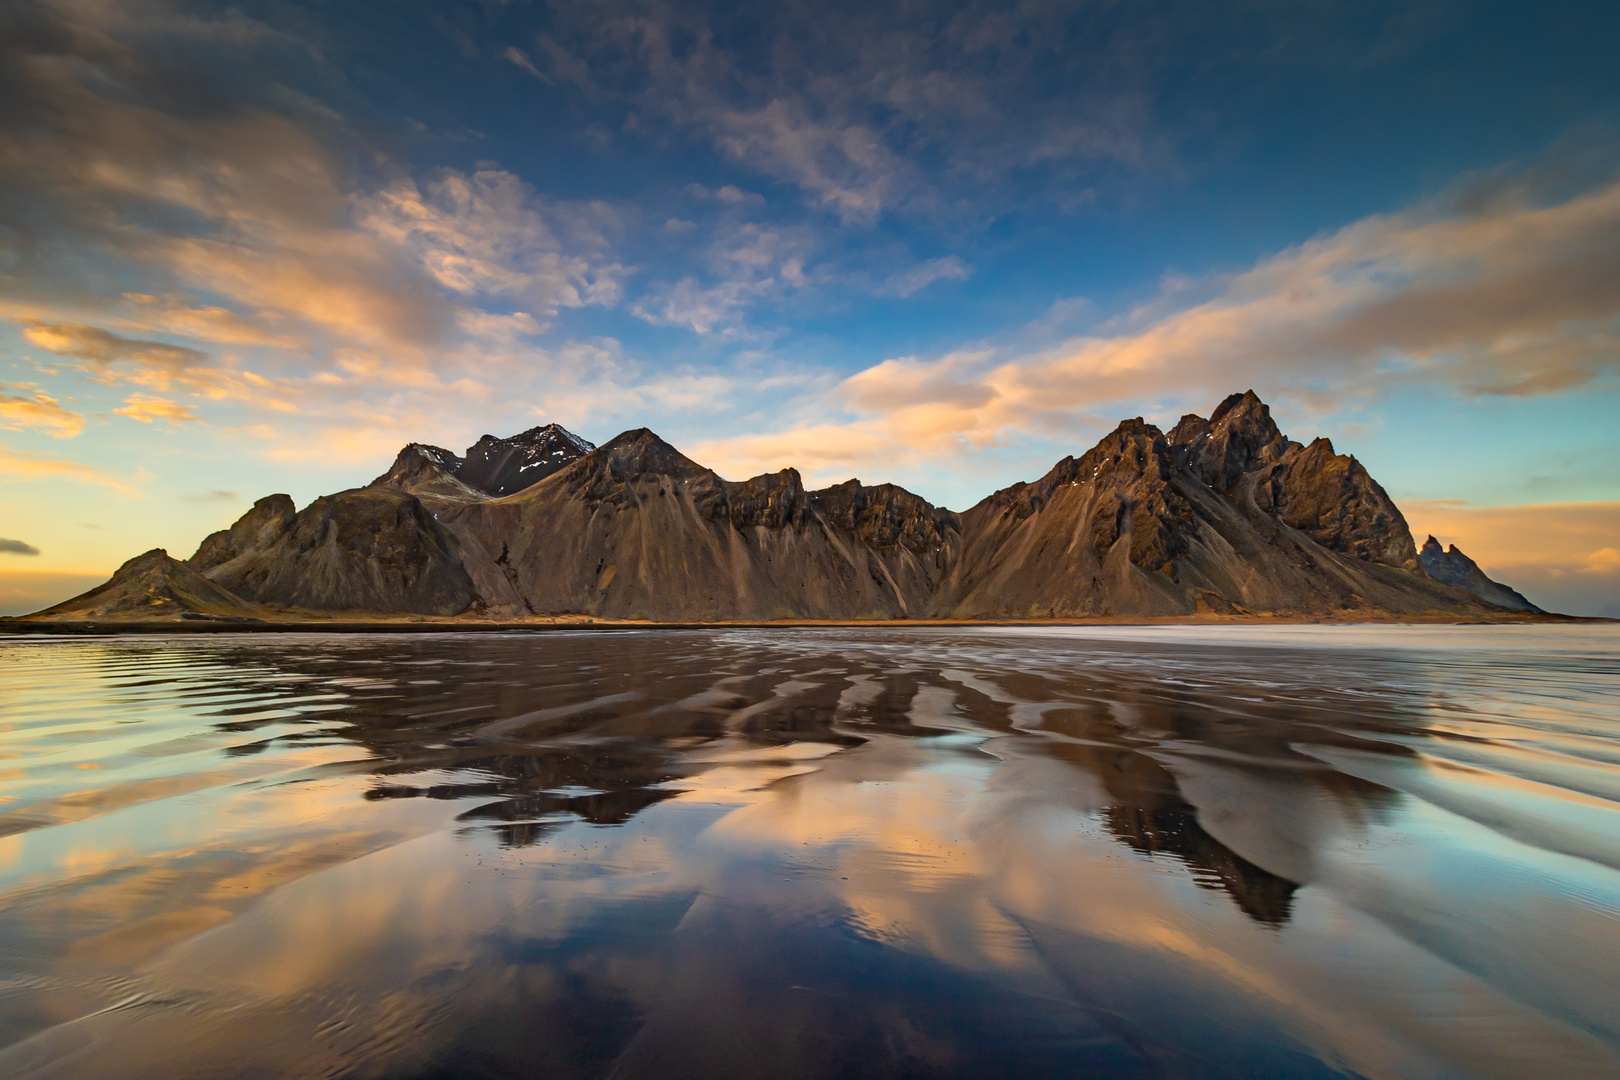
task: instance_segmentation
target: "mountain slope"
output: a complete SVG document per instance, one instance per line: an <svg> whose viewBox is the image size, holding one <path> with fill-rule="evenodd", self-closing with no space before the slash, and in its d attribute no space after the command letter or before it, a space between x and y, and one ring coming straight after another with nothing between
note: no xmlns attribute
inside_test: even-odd
<svg viewBox="0 0 1620 1080"><path fill-rule="evenodd" d="M323 496L297 514L287 495L267 496L230 528L207 537L189 563L192 569L244 598L261 603L315 610L456 615L479 600L451 537L416 496L389 487L369 487Z"/></svg>
<svg viewBox="0 0 1620 1080"><path fill-rule="evenodd" d="M1453 545L1447 550L1443 550L1438 540L1430 534L1419 553L1419 557L1426 572L1433 578L1444 583L1464 590L1492 604L1508 609L1538 612L1542 610L1512 588L1488 578L1475 562Z"/></svg>
<svg viewBox="0 0 1620 1080"><path fill-rule="evenodd" d="M484 497L502 497L517 493L563 468L594 450L594 445L556 424L546 424L504 439L486 434L460 457L445 449L415 442L402 449L390 469L369 486L392 486L429 500L468 501Z"/></svg>
<svg viewBox="0 0 1620 1080"><path fill-rule="evenodd" d="M161 621L197 618L231 620L262 618L264 611L203 576L162 549L153 549L124 563L106 583L68 601L27 617L32 620L53 621L109 620L122 621Z"/></svg>
<svg viewBox="0 0 1620 1080"><path fill-rule="evenodd" d="M896 488L866 489L857 484L807 493L795 469L730 483L685 457L648 430L626 432L552 476L512 497L453 507L442 514L445 525L457 536L478 589L493 611L566 612L675 621L727 619L900 617L922 613L956 546L955 518Z"/></svg>
<svg viewBox="0 0 1620 1080"><path fill-rule="evenodd" d="M1266 406L1251 392L1224 400L1211 417L1185 416L1169 436L1139 419L1124 422L1083 457L1062 459L1042 480L998 491L962 515L963 551L931 609L942 616L1023 616L1172 615L1209 611L1343 615L1358 612L1478 615L1492 610L1475 597L1428 578L1419 567L1404 517L1356 460L1335 454L1326 439L1304 447L1279 433Z"/></svg>
<svg viewBox="0 0 1620 1080"><path fill-rule="evenodd" d="M154 551L126 565L114 581L58 608L60 618L104 617L113 610L230 615L261 604L284 610L386 614L518 616L568 614L678 622L819 618L1177 616L1204 612L1315 617L1451 616L1473 618L1537 610L1520 595L1488 578L1459 551L1442 552L1433 537L1420 554L1400 510L1359 462L1320 438L1305 446L1280 433L1265 404L1250 391L1223 400L1209 418L1185 415L1168 434L1138 418L1126 421L1080 457L1065 457L1037 482L1012 484L958 516L894 485L865 486L855 480L809 492L793 468L735 483L696 463L646 429L625 432L598 449L552 424L507 439L483 438L462 458L439 447L411 443L372 485L321 497L299 512L286 494L266 497L229 528L207 537L186 565Z"/></svg>

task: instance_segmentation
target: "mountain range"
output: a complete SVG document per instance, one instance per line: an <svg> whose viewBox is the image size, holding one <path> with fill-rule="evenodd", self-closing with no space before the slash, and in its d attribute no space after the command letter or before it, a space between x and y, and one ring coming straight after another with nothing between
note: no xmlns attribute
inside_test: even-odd
<svg viewBox="0 0 1620 1080"><path fill-rule="evenodd" d="M417 616L511 619L564 615L677 622L831 619L1159 617L1204 614L1347 618L1404 616L1478 618L1540 611L1517 592L1492 580L1454 546L1446 553L1432 537L1420 552L1399 509L1360 463L1321 437L1305 445L1284 436L1253 391L1227 397L1207 418L1188 414L1167 433L1139 418L1126 421L1080 457L1064 457L1042 478L998 491L958 514L893 485L842 484L808 491L794 468L729 482L645 429L627 431L598 448L553 423L504 439L486 435L463 454L414 442L371 484L318 498L300 511L286 494L270 495L182 562L157 549L127 562L106 585L29 618L50 620L367 618Z"/></svg>

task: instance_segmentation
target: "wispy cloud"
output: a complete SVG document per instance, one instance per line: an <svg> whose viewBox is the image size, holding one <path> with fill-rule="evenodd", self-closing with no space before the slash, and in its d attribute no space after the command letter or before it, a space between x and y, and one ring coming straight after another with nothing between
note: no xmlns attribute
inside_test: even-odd
<svg viewBox="0 0 1620 1080"><path fill-rule="evenodd" d="M283 84L293 69L340 98L342 81L310 44L239 13L193 14L159 0L125 0L109 5L42 3L0 43L10 113L0 137L0 169L10 198L31 207L0 261L0 316L18 324L26 347L62 358L50 378L81 376L142 388L113 412L143 423L216 422L221 433L271 426L310 437L341 423L394 439L391 416L487 412L493 401L516 413L572 381L557 370L566 348L536 349L528 339L547 332L560 310L621 305L629 270L614 252L623 230L617 211L603 202L548 199L498 165L412 171L366 128L348 122L343 107ZM0 422L69 436L84 424L50 387L2 403ZM500 394L484 378L493 373L503 381Z"/></svg>
<svg viewBox="0 0 1620 1080"><path fill-rule="evenodd" d="M1027 4L1015 11L920 3L901 10L789 4L743 20L697 4L675 8L658 0L626 0L577 10L534 41L535 55L510 47L501 55L551 85L574 85L595 101L623 101L635 109L638 130L670 125L706 139L717 151L759 174L797 188L809 204L851 224L867 225L889 211L936 208L948 187L956 197L1018 168L1085 169L1110 163L1142 166L1163 146L1143 83L1152 83L1154 52L1140 38L1152 28L1126 29L1093 12Z"/></svg>
<svg viewBox="0 0 1620 1080"><path fill-rule="evenodd" d="M25 542L19 540L0 538L0 553L27 556L38 556L40 553L39 549Z"/></svg>
<svg viewBox="0 0 1620 1080"><path fill-rule="evenodd" d="M129 480L79 462L0 447L0 476L27 481L62 480L107 487L129 496L144 497L141 491Z"/></svg>
<svg viewBox="0 0 1620 1080"><path fill-rule="evenodd" d="M524 304L526 313L538 318L555 315L558 308L616 304L621 297L624 266L592 257L610 246L603 230L618 227L614 213L603 203L574 205L545 202L513 173L485 167L469 175L446 169L422 187L405 178L357 202L356 219L361 228L409 252L435 281L455 295L515 298ZM558 233L568 231L572 243L566 246Z"/></svg>
<svg viewBox="0 0 1620 1080"><path fill-rule="evenodd" d="M1203 407L1234 387L1251 386L1311 408L1341 407L1415 384L1447 386L1467 395L1527 396L1571 389L1620 373L1620 180L1565 197L1547 198L1532 178L1491 184L1488 199L1466 190L1398 213L1375 215L1262 260L1249 269L1199 282L1175 281L1160 297L1087 333L1029 353L992 345L932 358L888 359L849 377L823 402L821 413L874 455L939 453L1061 431L1151 400L1166 409ZM820 421L800 431L726 442L760 469L782 465L774 450L825 444L830 433Z"/></svg>
<svg viewBox="0 0 1620 1080"><path fill-rule="evenodd" d="M112 410L114 414L124 416L146 425L160 419L173 427L188 423L200 423L195 407L180 404L171 400L137 393L128 397L123 405Z"/></svg>
<svg viewBox="0 0 1620 1080"><path fill-rule="evenodd" d="M84 416L59 404L57 400L42 392L37 391L27 396L3 393L5 386L0 383L0 428L11 430L31 428L40 429L58 438L71 438L80 434L84 427Z"/></svg>
<svg viewBox="0 0 1620 1080"><path fill-rule="evenodd" d="M704 280L689 274L672 283L651 285L644 296L630 307L635 316L655 325L684 326L701 335L721 331L737 334L743 314L754 304L802 290L812 282L806 265L815 247L810 230L730 219L713 228L703 256L707 272Z"/></svg>
<svg viewBox="0 0 1620 1080"><path fill-rule="evenodd" d="M884 294L908 297L920 292L936 281L961 281L972 277L973 267L957 256L946 256L925 261L891 276L879 291Z"/></svg>
<svg viewBox="0 0 1620 1080"><path fill-rule="evenodd" d="M34 320L23 320L23 337L32 344L55 354L80 360L93 369L105 373L122 363L133 369L153 371L171 379L189 367L206 363L208 355L194 348L154 341L125 338L98 327L80 324L44 324Z"/></svg>

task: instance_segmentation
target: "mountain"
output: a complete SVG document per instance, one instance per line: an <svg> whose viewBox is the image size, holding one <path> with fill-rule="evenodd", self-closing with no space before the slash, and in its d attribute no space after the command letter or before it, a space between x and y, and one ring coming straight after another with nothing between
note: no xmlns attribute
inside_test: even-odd
<svg viewBox="0 0 1620 1080"><path fill-rule="evenodd" d="M389 471L372 484L396 487L418 494L451 499L485 496L502 497L516 493L544 479L594 450L594 445L556 424L547 424L504 439L485 434L461 457L437 446L413 443L403 448Z"/></svg>
<svg viewBox="0 0 1620 1080"><path fill-rule="evenodd" d="M288 495L273 495L260 500L231 528L208 536L188 563L192 569L237 595L259 603L316 610L453 615L471 608L478 599L460 557L456 540L413 495L382 485L324 495L298 513Z"/></svg>
<svg viewBox="0 0 1620 1080"><path fill-rule="evenodd" d="M186 564L170 557L164 549L153 549L124 563L108 582L75 598L29 617L45 621L81 621L105 619L131 621L163 621L183 619L212 619L232 621L261 619L266 613L261 607L244 601Z"/></svg>
<svg viewBox="0 0 1620 1080"><path fill-rule="evenodd" d="M306 611L512 618L554 613L675 622L804 619L1174 616L1207 613L1354 618L1422 615L1482 618L1537 610L1457 552L1418 551L1401 512L1361 463L1319 438L1305 446L1280 433L1266 405L1250 391L1223 400L1210 416L1185 415L1168 434L1139 418L1125 421L1081 457L1064 457L1042 479L998 490L959 516L894 485L843 484L807 491L795 469L729 482L643 428L625 432L599 448L552 424L504 440L485 435L464 456L414 442L372 484L319 498L299 512L286 494L265 497L231 527L206 538L188 563L132 561L109 584L53 611L155 611L165 603L197 613L271 609L293 618Z"/></svg>
<svg viewBox="0 0 1620 1080"><path fill-rule="evenodd" d="M1139 418L1126 421L1080 458L1065 457L1042 480L998 491L962 515L963 553L947 577L932 610L943 616L1076 616L1270 612L1304 615L1475 613L1489 611L1478 600L1434 580L1421 570L1406 522L1386 493L1354 458L1336 454L1326 438L1304 446L1281 435L1264 403L1250 391L1225 399L1208 418L1186 415L1168 435Z"/></svg>
<svg viewBox="0 0 1620 1080"><path fill-rule="evenodd" d="M807 493L796 470L789 469L740 482L727 482L643 428L624 434L513 497L457 505L442 512L443 523L460 538L475 585L492 611L513 614L567 611L607 617L684 621L728 619L905 617L925 614L941 574L958 548L956 517L897 487L867 488L856 482Z"/></svg>
<svg viewBox="0 0 1620 1080"><path fill-rule="evenodd" d="M1508 609L1538 612L1543 611L1513 588L1490 579L1474 562L1453 544L1448 550L1443 550L1439 541L1431 534L1418 554L1421 562L1429 576L1448 585L1460 588L1492 604Z"/></svg>

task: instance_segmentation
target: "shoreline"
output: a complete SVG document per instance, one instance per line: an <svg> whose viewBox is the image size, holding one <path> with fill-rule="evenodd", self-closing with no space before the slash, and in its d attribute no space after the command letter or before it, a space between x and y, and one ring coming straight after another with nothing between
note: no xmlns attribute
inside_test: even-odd
<svg viewBox="0 0 1620 1080"><path fill-rule="evenodd" d="M1147 616L1102 616L1055 618L800 619L666 622L605 619L583 616L534 617L510 620L425 616L402 616L390 618L291 618L275 620L240 620L221 618L149 620L34 620L27 616L0 619L0 637L51 635L109 636L123 634L202 633L539 633L582 630L607 631L765 629L818 629L1027 626L1032 627L1096 626L1391 625L1507 625L1620 623L1620 619L1549 614L1505 613L1501 616L1462 618L1444 613L1405 615L1366 612L1342 616L1284 614Z"/></svg>

